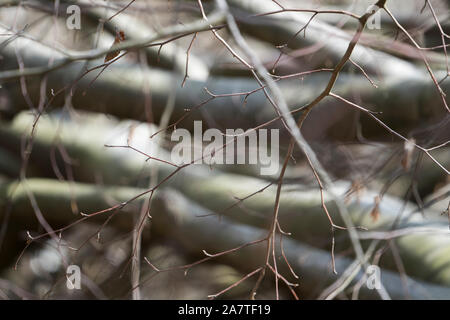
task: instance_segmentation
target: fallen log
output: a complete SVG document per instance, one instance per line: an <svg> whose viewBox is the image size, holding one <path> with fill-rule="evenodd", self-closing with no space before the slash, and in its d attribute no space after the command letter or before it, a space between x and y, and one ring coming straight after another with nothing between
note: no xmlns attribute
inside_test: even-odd
<svg viewBox="0 0 450 320"><path fill-rule="evenodd" d="M144 70L139 66L120 60L109 66L96 78L101 70L96 70L80 78L85 72L87 67L94 67L103 64L102 58L87 63L83 62L76 62L47 74L47 96L51 101L51 107L65 105L65 96L69 96L73 106L77 109L104 112L123 118L132 118L140 120L147 120L146 97L143 88L150 87L151 103L151 112L154 121L158 121L165 109L169 96L175 95L174 109L170 123L174 122L186 115L187 110L194 109L186 120L181 122L176 126L191 129L193 120L203 120L206 125L211 117L218 125L228 128L252 128L276 117L275 111L254 79L238 77L210 77L207 81L189 80L182 89L183 76L156 69ZM445 112L431 79L425 75L418 77L411 77L401 72L398 77L387 78L376 90L364 76L341 74L332 92L347 97L356 92L362 97L364 107L381 112L380 119L392 128L406 135L411 129L421 127L441 120ZM353 140L355 136L358 110L331 98L327 98L311 112L303 127L305 137L311 140L330 139ZM14 40L15 48L8 44L3 51L3 67L8 70L17 68L16 49L27 66L46 66L50 57L55 57L55 63L62 58L62 54L46 46L24 38ZM292 110L298 108L314 99L325 87L329 79L329 74L325 73L310 74L302 80L288 79L279 82L287 103ZM13 81L3 85L0 92L9 98L9 114L15 114L21 110L29 108L18 81ZM387 131L372 119L362 116L362 134L369 138L391 138ZM27 96L36 106L40 97L41 77L28 77L27 82ZM226 96L213 98L204 91L205 86L212 94L244 93L258 90L248 96L244 103L245 94L241 96ZM448 82L442 82L443 91L448 90ZM281 128L282 124L278 121L272 125ZM208 99L212 99L200 108Z"/></svg>
<svg viewBox="0 0 450 320"><path fill-rule="evenodd" d="M180 245L193 254L198 254L203 250L212 254L218 253L261 239L267 231L265 230L237 223L224 217L220 222L211 211L197 205L180 194L170 189L156 193L151 209L152 229L165 235L169 235L178 241ZM29 202L26 189L31 191L46 219L50 222L64 225L73 222L76 218L71 211L71 204L74 198L79 207L89 213L95 211L100 207L123 203L133 196L140 193L143 189L120 187L102 187L77 183L71 186L67 183L53 180L30 179L18 186L1 184L0 197L2 204L7 196L12 202L12 218L21 220L26 228L26 221L34 218L34 211ZM315 297L328 285L340 277L332 272L329 253L290 239L284 239L283 244L285 254L295 272L301 276L300 287L301 296ZM409 278L405 287L399 274L386 270L381 270L381 280L392 299L429 299L450 299L450 289ZM262 242L244 248L233 253L221 256L223 260L240 269L250 271L259 267L264 260L265 246ZM110 222L117 226L127 226L133 219L122 212ZM351 265L351 259L336 256L336 268L340 274ZM374 299L378 297L377 292L363 285L360 290L360 299ZM356 284L364 275L360 272L351 283ZM287 267L280 263L279 272L288 273ZM13 194L8 193L15 188ZM129 210L125 207L120 210Z"/></svg>
<svg viewBox="0 0 450 320"><path fill-rule="evenodd" d="M119 124L103 117L70 121L62 117L44 117L40 119L38 129L34 139L34 151L31 158L33 163L51 172L53 168L48 156L54 142L61 144L77 165L72 167L76 181L95 182L99 180L107 184L136 186L141 181L147 181L153 166L158 166L158 181L170 177L160 186L177 189L187 197L214 212L228 217L237 222L266 229L271 222L276 190L276 185L268 186L269 181L257 178L221 172L202 165L190 166L171 176L176 169L169 164L155 160L146 161L148 157L127 148L106 148L103 144L126 145L128 140L130 145L149 155L154 155L157 148L148 138L154 130L152 126L125 121ZM414 205L386 195L382 199L378 205L379 217L376 221L370 213L374 209L377 193L368 191L360 197L349 198L348 209L354 225L362 226L372 231L386 231L411 228L419 226L429 228L427 233L408 233L394 239L405 265L408 274L434 282L448 285L450 281L450 271L445 266L450 258L446 251L450 246L450 239L448 235L448 221L438 213L425 209L425 219ZM321 195L316 187L288 184L283 186L280 205L280 224L296 238L315 246L330 248L330 224L321 206ZM16 119L11 126L0 126L0 145L11 148L18 147L19 137L30 128L31 117L24 114ZM334 205L325 194L325 202L336 224L342 225ZM348 244L345 231L338 231L338 248L345 248ZM350 187L349 183L337 183L338 189L334 191L343 196ZM387 266L394 267L394 259L385 256ZM256 194L242 202L238 201L254 193ZM157 154L164 159L164 151L160 150ZM431 258L439 255L439 259Z"/></svg>

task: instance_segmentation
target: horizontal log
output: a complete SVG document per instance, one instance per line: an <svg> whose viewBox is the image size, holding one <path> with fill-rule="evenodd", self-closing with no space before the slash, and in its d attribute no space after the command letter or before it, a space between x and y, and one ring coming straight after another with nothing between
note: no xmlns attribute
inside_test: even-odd
<svg viewBox="0 0 450 320"><path fill-rule="evenodd" d="M52 167L48 157L51 148L55 141L62 144L77 166L73 166L75 180L95 182L100 180L107 184L136 185L150 176L152 167L157 166L160 182L177 170L169 164L151 160L146 162L147 157L132 150L123 148L106 148L103 144L118 145L126 145L128 139L130 145L148 154L165 157L164 151L157 151L148 138L153 130L153 126L126 121L118 123L100 116L89 120L82 118L78 121L68 121L63 117L50 118L43 115L40 120L34 143L32 162L50 170ZM425 211L425 219L418 212L411 216L407 214L418 209L413 205L408 203L405 208L405 214L398 220L398 216L404 206L404 201L385 195L379 205L380 216L375 222L370 213L375 205L374 200L377 192L367 191L363 196L350 198L348 209L354 224L366 227L371 231L409 228L420 226L437 230L433 233L406 234L395 240L408 274L439 283L450 284L450 270L444 266L449 262L450 257L446 252L450 246L448 235L448 221L438 213L431 211ZM162 184L161 188L168 187L176 189L192 200L217 213L221 213L237 222L263 228L267 228L271 220L276 190L276 185L270 186L241 203L237 203L237 199L241 199L261 190L268 185L269 181L257 178L221 172L202 165L194 165L179 171ZM329 247L330 231L330 224L321 206L320 191L314 187L286 183L283 188L280 205L280 224L296 238L318 247ZM27 132L32 120L30 116L23 114L8 127L0 126L0 145L12 147L17 146L18 137ZM325 201L336 224L342 225L334 205L325 193ZM338 231L337 236L339 248L344 248L348 244L345 231ZM338 188L335 192L343 196L350 187L349 183L337 183ZM386 256L384 263L390 267L394 266L394 260ZM58 121L65 121L58 131ZM430 256L439 256L439 259L431 259Z"/></svg>
<svg viewBox="0 0 450 320"><path fill-rule="evenodd" d="M219 220L208 210L187 199L177 192L168 189L157 193L153 199L151 211L152 219L152 229L157 232L176 239L180 245L193 254L199 254L203 249L212 254L221 252L262 238L267 231L262 229L236 223L226 218ZM4 201L6 195L14 188L14 193L11 197L13 212L12 217L25 223L29 218L33 219L34 213L27 196L27 189L34 195L39 206L45 217L50 223L67 224L76 219L71 210L71 203L75 200L80 208L84 209L88 213L96 210L101 206L111 205L123 203L131 196L138 194L142 189L119 187L102 187L77 183L71 186L67 183L54 180L30 179L18 186L5 184L0 185L0 203ZM329 284L339 277L332 272L330 264L330 256L328 252L305 245L291 239L285 239L283 243L286 256L296 273L300 275L300 296L316 297ZM395 299L407 298L412 299L450 299L450 289L409 278L405 287L401 278L397 273L386 270L381 270L381 280L391 297ZM264 260L265 246L263 242L221 257L223 260L240 269L250 271L254 268L258 268ZM351 259L336 256L336 268L340 274L351 265ZM134 219L129 215L119 214L110 223L119 226L128 224ZM374 299L378 297L376 290L371 290L363 285L360 291L360 299ZM279 272L287 273L287 268L279 262ZM354 284L364 275L360 272L352 283ZM199 215L210 215L201 219Z"/></svg>
<svg viewBox="0 0 450 320"><path fill-rule="evenodd" d="M282 12L272 15L258 17L257 15L280 10L280 7L270 0L253 0L249 1L237 0L231 0L229 3L243 31L261 40L269 42L277 46L286 44L293 50L317 43L321 45L321 49L312 58L320 63L330 59L334 62L339 61L344 54L353 35L318 19L310 20L312 13L300 12ZM411 63L385 53L359 44L352 53L352 59L370 72L388 77L398 77L404 75L408 77L421 77L422 72ZM304 34L298 35L299 29L308 25Z"/></svg>
<svg viewBox="0 0 450 320"><path fill-rule="evenodd" d="M150 88L151 104L151 112L155 121L159 120L166 107L169 95L175 94L175 103L171 123L186 115L186 111L200 105L211 97L203 90L206 86L213 94L224 94L254 91L259 87L254 79L235 77L211 77L206 81L188 80L185 86L181 87L183 76L156 69L144 70L139 66L119 60L111 65L96 79L99 70L94 71L77 81L78 77L85 71L86 63L78 62L54 71L47 75L47 96L52 99L51 107L58 107L65 104L64 96L70 93L73 106L77 109L105 112L123 118L146 120L150 110L146 109L144 88ZM362 98L364 107L381 112L380 119L392 128L406 135L412 130L441 120L446 112L434 85L429 77L410 77L402 72L398 77L391 77L380 83L378 89L374 88L364 76L342 74L332 91L352 100L352 94L357 92ZM250 128L275 118L276 112L263 93L259 90L249 96L244 105L244 96L231 96L216 98L189 114L189 118L179 123L178 127L192 128L192 120L203 120L206 126L212 117L217 125L229 128ZM353 140L356 132L356 121L358 110L330 97L326 99L312 111L303 127L305 137L310 140L336 139L343 140ZM297 79L283 80L279 83L290 109L298 108L314 99L325 87L330 74L322 73L309 75L301 81ZM55 56L55 64L61 55L47 47L27 39L20 38L13 41L26 66L46 66L50 57ZM10 113L14 114L21 110L30 108L23 97L19 82L6 83L0 91L9 98ZM391 138L390 134L371 118L362 116L362 133L366 138ZM40 96L41 82L39 77L32 77L27 80L28 97L37 105ZM3 65L5 69L17 68L16 50L9 44L2 52L4 58ZM101 65L102 60L94 60L86 66L90 67ZM448 82L443 82L444 91L448 89ZM273 126L281 127L279 120ZM60 93L55 97L51 94Z"/></svg>

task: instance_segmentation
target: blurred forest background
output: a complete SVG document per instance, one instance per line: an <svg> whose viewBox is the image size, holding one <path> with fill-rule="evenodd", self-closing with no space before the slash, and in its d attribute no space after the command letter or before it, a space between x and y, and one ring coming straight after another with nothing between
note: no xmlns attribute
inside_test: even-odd
<svg viewBox="0 0 450 320"><path fill-rule="evenodd" d="M366 0L226 0L206 1L0 0L0 299L450 299L450 235L449 226L450 110L448 105L450 32L449 0ZM171 133L178 128L193 129L194 120L201 120L205 128L253 130L259 128L280 129L279 171L271 176L260 175L259 165L175 165L170 161ZM81 289L69 289L67 269L74 265L81 269Z"/></svg>

